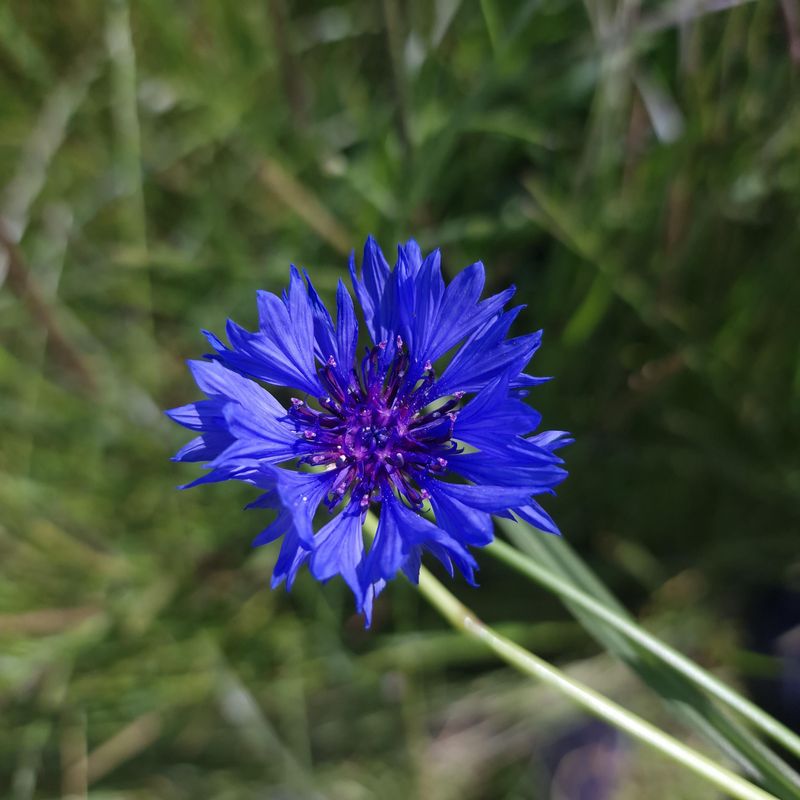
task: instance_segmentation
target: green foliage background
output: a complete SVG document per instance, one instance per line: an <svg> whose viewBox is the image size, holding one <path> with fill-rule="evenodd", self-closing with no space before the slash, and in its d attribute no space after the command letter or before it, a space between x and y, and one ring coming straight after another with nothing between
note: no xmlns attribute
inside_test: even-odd
<svg viewBox="0 0 800 800"><path fill-rule="evenodd" d="M222 331L227 316L252 326L255 289L281 290L290 261L308 268L328 298L369 231L388 251L410 236L442 250L448 275L474 260L484 260L492 292L513 281L526 308L519 327L547 332L535 371L558 378L534 393L548 426L573 430L577 441L567 453L571 477L548 506L572 544L647 626L735 683L757 691L788 668L769 647L753 651L754 633L776 623L754 614L767 597L792 597L800 579L797 542L800 487L800 234L800 23L795 0L720 3L635 0L333 3L253 0L9 2L0 8L0 213L14 254L0 259L0 653L0 794L19 799L89 794L92 798L477 798L574 797L571 781L599 758L612 764L613 798L702 798L708 790L654 756L607 740L564 746L562 736L586 723L576 712L449 632L400 580L384 592L372 632L364 632L344 588L301 578L291 596L267 589L276 550L248 547L265 518L239 510L253 496L235 484L176 493L197 471L167 460L186 437L159 412L197 397L182 360L206 352L200 328ZM627 671L601 653L551 597L483 558L480 590L455 589L483 617L680 736L689 736ZM796 604L784 629L799 625Z"/></svg>

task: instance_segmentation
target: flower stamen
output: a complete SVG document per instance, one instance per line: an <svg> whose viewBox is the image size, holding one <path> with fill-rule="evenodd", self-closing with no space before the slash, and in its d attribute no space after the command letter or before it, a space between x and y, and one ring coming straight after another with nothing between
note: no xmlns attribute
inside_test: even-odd
<svg viewBox="0 0 800 800"><path fill-rule="evenodd" d="M395 339L396 353L390 364L380 364L387 343L382 342L369 350L361 361L360 370L353 368L351 380L345 391L335 370L335 360L331 356L318 372L322 384L330 393L317 399L322 411L310 407L302 400L293 397L289 415L293 419L298 433L312 449L300 460L315 467L325 466L336 471L326 502L332 510L347 494L357 499L362 510L386 491L393 491L414 508L420 508L427 498L424 481L433 475L442 476L448 464L444 456L458 449L452 437L463 392L446 400L436 408L424 413L429 388L434 380L432 364L428 361L424 366L426 374L416 387L410 387L406 380L412 361L402 337Z"/></svg>

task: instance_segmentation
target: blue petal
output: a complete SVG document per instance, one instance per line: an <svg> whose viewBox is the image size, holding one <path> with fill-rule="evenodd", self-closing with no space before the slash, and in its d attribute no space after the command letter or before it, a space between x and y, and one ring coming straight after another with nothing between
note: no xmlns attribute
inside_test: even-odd
<svg viewBox="0 0 800 800"><path fill-rule="evenodd" d="M553 456L543 451L549 459L530 452L521 451L509 446L506 451L496 450L491 452L485 451L453 455L448 460L448 465L453 471L478 484L495 485L526 488L533 495L548 492L567 477L567 472L553 461Z"/></svg>
<svg viewBox="0 0 800 800"><path fill-rule="evenodd" d="M314 317L315 353L321 363L326 363L331 356L335 363L335 370L342 383L347 385L354 362L358 338L358 326L352 299L342 281L339 280L337 288L337 323L335 327L331 315L314 288L308 275L305 274L310 301Z"/></svg>
<svg viewBox="0 0 800 800"><path fill-rule="evenodd" d="M259 463L255 461L245 462L227 463L219 467L212 468L211 471L189 483L179 487L182 489L187 489L205 484L225 481L234 479L249 482L253 475L259 471Z"/></svg>
<svg viewBox="0 0 800 800"><path fill-rule="evenodd" d="M491 514L502 512L508 509L528 503L532 494L526 487L514 487L495 485L478 485L450 484L436 481L431 483L436 485L440 495L444 494L466 506Z"/></svg>
<svg viewBox="0 0 800 800"><path fill-rule="evenodd" d="M422 264L422 257L421 250L418 243L413 239L409 239L405 245L398 245L398 260L397 265L412 279L416 276Z"/></svg>
<svg viewBox="0 0 800 800"><path fill-rule="evenodd" d="M337 356L337 345L333 320L327 308L314 287L308 274L304 271L308 293L314 319L315 354L320 362L325 363L329 356Z"/></svg>
<svg viewBox="0 0 800 800"><path fill-rule="evenodd" d="M541 385L552 380L552 377L546 376L548 377L532 376L521 372L511 383L512 387L522 388Z"/></svg>
<svg viewBox="0 0 800 800"><path fill-rule="evenodd" d="M260 463L257 472L246 477L247 481L267 490L271 498L276 498L280 504L279 520L282 513L290 515L285 519L291 519L291 527L305 547L312 548L314 537L312 523L314 515L321 501L329 492L335 473L301 473ZM260 537L256 537L254 547L275 538L269 528Z"/></svg>
<svg viewBox="0 0 800 800"><path fill-rule="evenodd" d="M290 591L299 570L308 559L310 555L310 551L301 540L294 529L290 529L285 536L273 572L271 586L274 590L285 580L287 591Z"/></svg>
<svg viewBox="0 0 800 800"><path fill-rule="evenodd" d="M215 470L222 469L234 470L248 468L257 468L262 461L273 463L288 460L282 453L274 455L263 441L252 439L233 439L230 445L204 465L206 468Z"/></svg>
<svg viewBox="0 0 800 800"><path fill-rule="evenodd" d="M473 571L478 565L463 545L452 536L405 506L406 505L387 492L383 498L378 528L374 542L360 569L361 582L365 592L369 586L379 580L390 580L401 568L405 568L412 579L416 574L418 560L421 550L428 550L448 568L452 570L451 561L455 564L470 583L474 583Z"/></svg>
<svg viewBox="0 0 800 800"><path fill-rule="evenodd" d="M420 375L426 362L434 362L500 312L513 295L514 287L479 303L485 277L482 264L476 263L461 271L446 288L441 275L441 260L439 250L434 250L415 270L416 259L409 258L407 246L400 249L397 268L393 274L394 284L391 297L384 297L384 305L397 310L396 316L383 313L386 327L399 326L407 342L415 366L411 374L412 382Z"/></svg>
<svg viewBox="0 0 800 800"><path fill-rule="evenodd" d="M337 323L336 338L337 350L335 354L342 378L346 383L349 379L350 371L354 363L358 341L358 324L352 299L343 282L339 280L337 288Z"/></svg>
<svg viewBox="0 0 800 800"><path fill-rule="evenodd" d="M188 361L188 365L198 386L209 398L217 400L231 400L264 416L276 419L284 418L287 412L268 391L253 381L227 368L218 362L200 361Z"/></svg>
<svg viewBox="0 0 800 800"><path fill-rule="evenodd" d="M419 574L421 567L421 557L422 553L421 548L413 547L407 556L401 568L403 572L411 583L415 584L419 584ZM447 565L448 571L452 578L453 572L452 563L448 560Z"/></svg>
<svg viewBox="0 0 800 800"><path fill-rule="evenodd" d="M523 436L536 428L541 420L541 414L509 393L510 375L504 374L495 379L485 387L458 413L453 432L454 438L481 449L493 449L500 443L508 441L509 437L516 435Z"/></svg>
<svg viewBox="0 0 800 800"><path fill-rule="evenodd" d="M368 586L364 593L363 604L362 610L365 617L365 626L368 630L371 627L374 602L385 586L387 582L381 579L376 581Z"/></svg>
<svg viewBox="0 0 800 800"><path fill-rule="evenodd" d="M192 462L209 461L217 457L229 447L234 441L233 437L226 431L213 431L202 434L189 442L174 455L171 460L178 462Z"/></svg>
<svg viewBox="0 0 800 800"><path fill-rule="evenodd" d="M321 581L326 581L336 575L341 575L355 595L357 608L361 611L364 605L364 592L358 578L357 568L363 556L364 546L362 531L361 510L357 503L352 503L349 507L330 521L316 534L310 568L315 578Z"/></svg>
<svg viewBox="0 0 800 800"><path fill-rule="evenodd" d="M174 421L188 429L201 431L222 430L226 428L225 420L222 411L223 404L217 400L203 400L165 411L164 413Z"/></svg>
<svg viewBox="0 0 800 800"><path fill-rule="evenodd" d="M552 451L568 445L575 441L570 434L564 431L546 431L537 435L529 437L528 441L542 448Z"/></svg>
<svg viewBox="0 0 800 800"><path fill-rule="evenodd" d="M407 303L403 306L404 312L402 320L403 333L415 362L422 365L428 360L434 360L430 355L430 342L437 333L442 302L445 295L445 286L441 274L441 258L439 250L435 250L426 257L414 277L408 277Z"/></svg>
<svg viewBox="0 0 800 800"><path fill-rule="evenodd" d="M377 314L378 326L381 337L380 341L388 343L383 352L383 361L387 364L391 361L395 354L396 334L402 330L402 320L413 304L412 295L413 283L404 272L396 267L387 279L380 307Z"/></svg>
<svg viewBox="0 0 800 800"><path fill-rule="evenodd" d="M253 546L260 546L285 536L273 574L272 587L276 587L286 581L287 591L291 588L297 573L310 557L314 544L312 521L320 502L329 491L333 476L329 473L300 473L260 464L255 472L247 476L245 480L267 490L251 507L271 506L278 510L277 518L253 540Z"/></svg>
<svg viewBox="0 0 800 800"><path fill-rule="evenodd" d="M555 522L545 510L536 501L531 500L528 504L514 509L514 513L540 530L557 535L561 534Z"/></svg>
<svg viewBox="0 0 800 800"><path fill-rule="evenodd" d="M484 267L479 261L462 270L448 286L443 299L441 312L434 328L434 335L426 357L433 361L447 352L459 342L482 326L500 312L513 296L515 291L514 286L478 304L484 283Z"/></svg>
<svg viewBox="0 0 800 800"><path fill-rule="evenodd" d="M267 459L272 462L292 459L298 455L298 449L301 445L295 432L286 424L264 415L255 413L250 409L230 403L225 405L223 410L228 429L242 445L246 443L259 458Z"/></svg>
<svg viewBox="0 0 800 800"><path fill-rule="evenodd" d="M389 266L379 246L372 236L368 236L364 247L361 272L362 278L357 277L354 259L350 259L350 272L354 290L363 311L368 330L375 345L389 338L388 333L382 325L380 316L385 286L390 274Z"/></svg>
<svg viewBox="0 0 800 800"><path fill-rule="evenodd" d="M455 355L434 387L437 395L451 394L456 391L477 392L497 377L509 372L521 373L540 345L542 332L510 339L504 339L511 324L518 314L521 306L498 316L478 330Z"/></svg>
<svg viewBox="0 0 800 800"><path fill-rule="evenodd" d="M285 352L289 358L306 377L315 376L316 370L314 359L313 315L306 287L297 269L292 265L290 271L290 282L288 291L284 293L283 302L287 315L280 314L276 296L265 292L258 293L262 302L259 315L260 330L277 342L282 343ZM282 325L288 316L289 328Z"/></svg>
<svg viewBox="0 0 800 800"><path fill-rule="evenodd" d="M362 565L361 573L362 579L362 585L366 591L369 585L379 580L391 580L397 573L406 557L407 552L402 535L395 516L389 510L398 503L393 496L387 494L382 504L377 531L368 555Z"/></svg>
<svg viewBox="0 0 800 800"><path fill-rule="evenodd" d="M215 458L232 444L234 439L228 430L223 411L224 403L218 399L201 401L166 411L165 414L178 423L189 429L204 432L179 450L171 459L177 462L190 462L207 461Z"/></svg>
<svg viewBox="0 0 800 800"><path fill-rule="evenodd" d="M230 345L228 349L216 336L208 335L209 340L216 352L213 357L231 369L273 384L297 388L316 395L321 394L321 387L317 376L314 355L314 328L311 302L299 273L292 266L289 290L282 299L273 294L263 291L256 292L259 315L259 332L251 333L229 320L226 329Z"/></svg>
<svg viewBox="0 0 800 800"><path fill-rule="evenodd" d="M431 495L430 499L435 515L437 525L452 536L456 537L469 546L484 546L494 539L494 526L490 514L471 508L453 497L446 491L444 482L433 480L424 484Z"/></svg>
<svg viewBox="0 0 800 800"><path fill-rule="evenodd" d="M208 395L210 399L171 410L167 414L176 421L192 429L204 431L203 435L194 440L179 451L173 460L184 461L209 461L213 467L243 459L264 458L274 461L286 460L297 455L300 444L285 411L269 393L259 385L216 362L189 361L189 366L199 387Z"/></svg>
<svg viewBox="0 0 800 800"><path fill-rule="evenodd" d="M270 543L291 532L293 525L293 516L290 510L279 506L278 509L278 514L274 520L252 540L252 547L259 547ZM262 501L266 498L262 495L257 502ZM256 507L254 503L250 503L248 507Z"/></svg>

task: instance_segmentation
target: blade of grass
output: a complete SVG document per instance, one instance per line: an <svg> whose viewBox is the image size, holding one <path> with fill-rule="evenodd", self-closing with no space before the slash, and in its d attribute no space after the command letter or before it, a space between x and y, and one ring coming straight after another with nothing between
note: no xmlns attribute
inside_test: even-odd
<svg viewBox="0 0 800 800"><path fill-rule="evenodd" d="M497 8L492 0L481 0L480 5L491 46L493 52L497 52L499 42L501 38L501 25Z"/></svg>
<svg viewBox="0 0 800 800"><path fill-rule="evenodd" d="M500 526L520 549L535 559L536 565L548 571L551 576L572 587L577 594L592 598L602 607L619 622L626 622L625 627L614 625L566 595L561 595L565 604L590 635L634 670L641 679L665 699L681 717L703 732L742 766L760 775L769 790L783 797L798 797L798 775L744 726L722 713L684 672L676 670L676 658L666 667L664 661L653 661L654 651L648 650L649 655L644 654L633 642L640 647L646 638L628 613L563 539L546 536L522 523L517 524L500 520ZM636 640L625 634L629 627L638 631ZM711 676L710 677L729 693L737 694ZM488 552L499 558L500 554L496 548ZM756 708L757 716L770 716ZM656 639L661 648L672 649ZM680 657L696 668L701 669L684 657Z"/></svg>
<svg viewBox="0 0 800 800"><path fill-rule="evenodd" d="M594 615L625 635L677 671L683 674L740 713L795 754L800 755L800 738L781 723L707 671L641 627L616 613L595 598L562 579L501 540L497 540L486 548L488 552L512 568Z"/></svg>
<svg viewBox="0 0 800 800"><path fill-rule="evenodd" d="M116 159L120 192L126 197L130 197L129 220L131 242L146 252L147 243L146 218L141 161L141 139L138 109L136 56L132 39L129 8L126 0L108 0L105 36L111 68L111 107L115 130L117 150Z"/></svg>
<svg viewBox="0 0 800 800"><path fill-rule="evenodd" d="M797 797L800 778L794 770L742 725L718 709L692 680L678 670L665 669L662 662L645 657L622 631L598 622L598 618L580 608L574 608L571 599L561 596L563 600L583 627L609 651L636 671L645 683L665 699L681 718L692 725L744 769L762 781L768 790L787 800ZM580 559L568 549L565 541L557 537L545 537L538 531L535 537L525 536L524 542L535 538L535 544L542 548L541 560L548 564L552 573L561 572L567 586L586 586L600 602L600 606L612 609L618 619L626 621L633 628L637 627L624 608ZM507 527L511 535L520 533L513 524ZM772 720L777 726L782 725L754 706L756 711ZM655 637L650 637L659 644L668 647ZM700 669L689 660L681 656L685 661ZM497 555L495 551L489 550L490 554ZM721 684L729 692L733 691Z"/></svg>
<svg viewBox="0 0 800 800"><path fill-rule="evenodd" d="M90 786L124 763L133 758L153 744L161 735L162 721L161 716L156 712L147 712L134 720L89 753L85 763L86 781Z"/></svg>
<svg viewBox="0 0 800 800"><path fill-rule="evenodd" d="M32 318L46 331L53 348L78 378L83 389L90 397L96 393L98 382L91 366L80 350L66 334L60 321L24 262L22 255L0 220L0 256L6 256L8 269L7 278L9 287L26 305Z"/></svg>
<svg viewBox="0 0 800 800"><path fill-rule="evenodd" d="M137 65L131 25L130 10L127 0L106 0L105 38L110 65L110 99L115 138L115 186L121 197L125 199L124 238L139 258L133 260L129 295L141 316L139 324L130 328L130 346L134 352L153 354L148 358L136 358L135 367L139 381L150 387L156 385L159 377L158 350L155 338L153 291L148 252L148 225L142 165L142 145L137 93L138 89Z"/></svg>
<svg viewBox="0 0 800 800"><path fill-rule="evenodd" d="M420 572L419 590L450 624L467 635L481 642L504 661L524 674L540 681L563 694L588 711L631 735L637 740L650 746L734 797L743 800L775 800L773 796L721 766L605 697L582 684L500 634L479 620L474 613L460 602L435 578L423 567Z"/></svg>
<svg viewBox="0 0 800 800"><path fill-rule="evenodd" d="M354 239L342 224L310 190L293 176L275 159L265 158L260 165L259 172L260 180L266 187L299 216L324 240L339 253L346 255L350 253Z"/></svg>
<svg viewBox="0 0 800 800"><path fill-rule="evenodd" d="M511 665L555 688L562 690L565 695L583 707L614 725L647 743L714 782L714 770L706 771L709 765L733 777L757 793L746 797L797 797L796 791L790 783L788 794L771 795L717 765L713 761L685 746L596 692L571 679L544 661L484 624L429 573L423 567L420 574L419 588L426 597L456 628L476 637ZM587 583L609 598L611 603L616 602L603 585L581 561L575 559L574 572L584 572ZM746 767L753 770L753 765L737 753L736 748L740 743L734 735L735 747L723 735L721 745L728 745L726 749ZM377 517L370 512L366 518L363 530L369 540L375 537L378 522ZM682 761L680 756L690 754L698 757L700 761ZM764 781L784 788L779 771L777 779ZM741 797L728 786L733 797ZM611 636L620 636L612 628ZM629 647L629 643L622 639L623 646ZM705 696L698 693L700 699L705 700ZM676 751L673 745L678 745L680 750Z"/></svg>
<svg viewBox="0 0 800 800"><path fill-rule="evenodd" d="M408 90L402 54L403 42L403 21L401 15L401 10L396 0L383 0L382 5L392 77L395 103L395 115L397 131L407 160L411 157L411 142L409 128L409 111Z"/></svg>
<svg viewBox="0 0 800 800"><path fill-rule="evenodd" d="M99 75L102 58L101 54L93 53L80 59L73 72L49 93L23 147L15 173L2 192L2 212L9 235L14 243L21 242L27 228L31 209L45 186L53 160L66 139L70 124L87 95L91 85Z"/></svg>

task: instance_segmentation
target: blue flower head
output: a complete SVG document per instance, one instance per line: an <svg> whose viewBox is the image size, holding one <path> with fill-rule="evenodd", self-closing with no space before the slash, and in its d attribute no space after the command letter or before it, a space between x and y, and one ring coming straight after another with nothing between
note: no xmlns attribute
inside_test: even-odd
<svg viewBox="0 0 800 800"><path fill-rule="evenodd" d="M555 450L570 441L563 431L536 432L541 415L522 401L528 388L545 380L523 372L542 341L540 332L508 339L509 329L522 307L504 310L515 289L480 300L485 278L481 262L467 267L448 284L442 279L439 250L424 258L414 240L398 248L397 264L391 270L375 240L366 240L360 275L351 256L349 273L371 343L359 354L359 325L353 300L343 282L338 282L336 324L306 275L291 267L289 288L280 296L258 292L259 330L251 333L229 320L226 331L229 345L205 331L215 353L188 364L206 399L166 412L177 422L199 434L175 455L176 461L204 461L209 472L188 486L231 479L245 481L264 491L250 506L276 510L276 518L253 542L258 546L284 537L273 575L273 587L285 581L289 589L304 563L320 582L341 574L370 623L373 599L400 570L417 582L422 552L430 552L453 574L455 566L473 586L476 563L469 548L484 546L493 539L492 514L508 517L513 513L545 531L558 533L555 523L535 500L567 477ZM361 528L370 509L380 515L375 539L366 547ZM297 394L285 409L262 384L291 388Z"/></svg>

